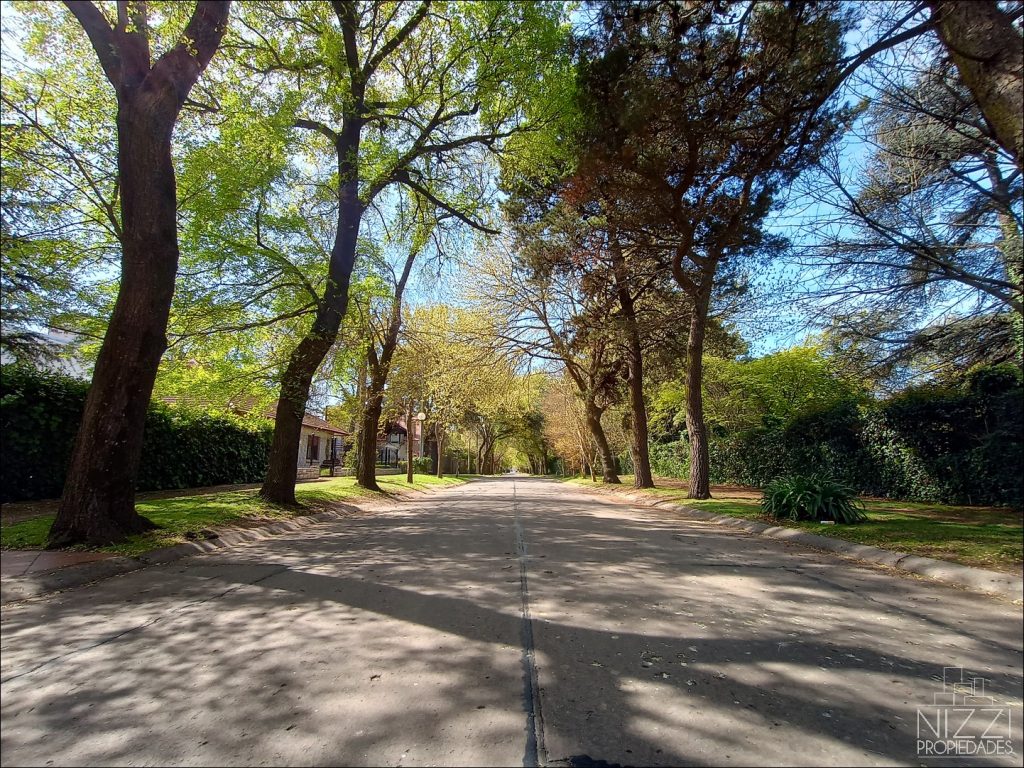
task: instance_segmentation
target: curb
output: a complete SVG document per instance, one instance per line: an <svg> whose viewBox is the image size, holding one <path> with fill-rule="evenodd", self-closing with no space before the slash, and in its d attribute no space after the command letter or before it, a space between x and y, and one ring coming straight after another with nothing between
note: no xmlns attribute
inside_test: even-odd
<svg viewBox="0 0 1024 768"><path fill-rule="evenodd" d="M214 535L204 540L179 544L151 550L137 557L118 557L66 567L27 576L5 578L0 585L0 606L60 591L72 589L109 578L139 570L154 565L169 563L190 556L228 548L243 543L265 539L277 535L294 532L325 522L343 519L355 511L362 511L360 507L336 502L337 511L328 511L251 528L227 528L216 531Z"/></svg>
<svg viewBox="0 0 1024 768"><path fill-rule="evenodd" d="M368 499L367 507L341 502L332 503L332 509L273 522L264 526L249 528L225 528L214 531L214 535L204 540L192 541L152 550L136 557L118 557L56 569L26 576L4 578L0 584L0 606L82 586L156 565L169 563L190 556L207 553L241 544L299 531L318 524L345 519L355 512L367 512L384 503L379 499ZM436 492L428 489L390 500L399 502Z"/></svg>
<svg viewBox="0 0 1024 768"><path fill-rule="evenodd" d="M1024 579L1009 574L956 564L949 562L813 534L802 530L747 520L700 510L670 501L652 501L650 497L637 492L578 486L583 491L629 499L645 506L678 512L694 518L745 531L752 534L799 544L811 548L921 576L943 583L1008 599L1015 602L1024 601Z"/></svg>

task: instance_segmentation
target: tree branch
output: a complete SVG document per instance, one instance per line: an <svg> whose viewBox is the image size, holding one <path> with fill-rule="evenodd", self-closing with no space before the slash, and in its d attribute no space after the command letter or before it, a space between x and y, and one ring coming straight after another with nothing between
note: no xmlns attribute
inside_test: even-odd
<svg viewBox="0 0 1024 768"><path fill-rule="evenodd" d="M332 145L336 145L339 139L338 134L329 127L324 124L314 120L308 119L296 119L293 124L295 128L301 128L318 132L325 136L331 141Z"/></svg>
<svg viewBox="0 0 1024 768"><path fill-rule="evenodd" d="M393 173L393 178L397 181L404 184L422 196L436 206L446 211L453 216L477 231L492 235L499 235L500 231L488 227L464 214L438 198L426 188L411 178L407 170L402 169Z"/></svg>
<svg viewBox="0 0 1024 768"><path fill-rule="evenodd" d="M95 51L106 76L115 89L119 87L121 80L121 62L120 53L115 42L114 32L107 20L91 1L85 0L65 0L65 5L78 21L86 33Z"/></svg>
<svg viewBox="0 0 1024 768"><path fill-rule="evenodd" d="M387 41L367 63L362 72L365 83L370 78L385 58L401 45L422 21L430 7L430 0L423 0L413 15L403 26L394 37Z"/></svg>

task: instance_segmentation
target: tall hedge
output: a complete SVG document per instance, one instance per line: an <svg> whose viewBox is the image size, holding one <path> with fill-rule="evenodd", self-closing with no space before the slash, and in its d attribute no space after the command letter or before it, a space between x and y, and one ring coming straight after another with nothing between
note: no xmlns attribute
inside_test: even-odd
<svg viewBox="0 0 1024 768"><path fill-rule="evenodd" d="M783 474L823 472L868 494L908 500L963 504L996 504L1022 506L1024 399L1020 369L1010 364L976 370L955 386L923 386L911 388L889 399L876 402L844 401L826 410L804 414L784 425L770 424L754 430L712 435L711 446L712 480L762 486Z"/></svg>
<svg viewBox="0 0 1024 768"><path fill-rule="evenodd" d="M3 502L58 497L61 493L73 441L82 415L88 384L62 375L41 372L25 366L3 366L0 372L0 495ZM246 429L228 419L170 409L160 404L151 404L146 420L143 453L136 490L162 490L234 483L253 483L263 480L267 464L272 431L270 426L257 430Z"/></svg>

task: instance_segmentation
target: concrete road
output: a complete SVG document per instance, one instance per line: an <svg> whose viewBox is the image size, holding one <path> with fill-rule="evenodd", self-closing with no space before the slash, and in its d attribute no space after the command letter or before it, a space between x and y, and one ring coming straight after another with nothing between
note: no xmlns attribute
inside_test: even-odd
<svg viewBox="0 0 1024 768"><path fill-rule="evenodd" d="M960 734L977 737L982 716L990 729L985 738L969 740L991 755L972 761L984 765L1021 765L1022 628L1020 606L857 565L774 541L579 492L552 480L506 478L480 481L372 514L127 575L2 610L2 765L776 765L968 764L971 760L918 756L919 709L925 712L925 738L936 712L955 715L969 704L977 716ZM958 671L966 669L955 707L947 707Z"/></svg>

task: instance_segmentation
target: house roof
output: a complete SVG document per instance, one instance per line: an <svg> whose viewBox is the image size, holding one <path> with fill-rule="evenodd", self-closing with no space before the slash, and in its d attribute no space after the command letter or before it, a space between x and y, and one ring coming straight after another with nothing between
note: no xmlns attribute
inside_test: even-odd
<svg viewBox="0 0 1024 768"><path fill-rule="evenodd" d="M307 412L304 414L302 422L303 426L310 428L329 432L340 435L349 435L350 433L343 429L333 426L323 419L312 415Z"/></svg>

